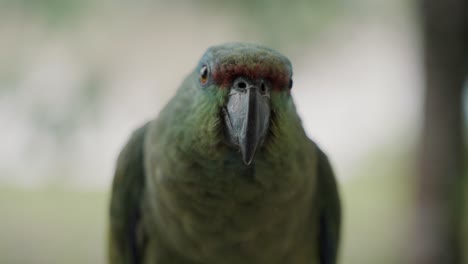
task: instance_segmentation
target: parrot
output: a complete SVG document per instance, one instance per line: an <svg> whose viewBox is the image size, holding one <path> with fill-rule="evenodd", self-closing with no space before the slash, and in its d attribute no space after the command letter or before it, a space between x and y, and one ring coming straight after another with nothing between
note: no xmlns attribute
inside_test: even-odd
<svg viewBox="0 0 468 264"><path fill-rule="evenodd" d="M134 131L118 156L111 189L108 228L108 264L337 264L340 235L341 205L336 178L327 156L306 134L292 98L292 66L290 60L279 52L260 44L234 42L208 47L193 71L184 80L174 95L156 117Z"/></svg>

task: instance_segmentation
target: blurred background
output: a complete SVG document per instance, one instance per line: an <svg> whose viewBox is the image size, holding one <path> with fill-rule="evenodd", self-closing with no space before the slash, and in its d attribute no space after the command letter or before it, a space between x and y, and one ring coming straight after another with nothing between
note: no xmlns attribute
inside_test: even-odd
<svg viewBox="0 0 468 264"><path fill-rule="evenodd" d="M402 263L414 258L414 252L423 252L421 239L431 239L419 225L421 219L432 219L423 205L432 192L424 190L425 151L438 153L457 161L451 179L456 179L456 207L442 214L456 215L449 240L458 239L452 247L460 252L467 251L468 221L463 221L463 212L468 212L467 185L463 178L461 114L462 99L460 82L455 83L454 97L459 103L448 104L456 109L443 117L454 120L455 129L434 125L449 133L432 135L436 138L450 138L459 155L455 157L424 146L433 139L425 133L438 118L438 110L428 111L425 71L425 28L418 2L402 0L296 0L285 3L278 0L228 1L152 0L131 1L117 0L0 0L0 134L3 139L0 150L0 263L105 263L106 226L110 184L117 155L132 131L144 122L154 117L174 93L185 76L192 70L207 47L230 41L245 41L262 43L288 55L294 66L294 86L292 93L308 134L328 153L338 177L344 208L344 231L340 254L341 263ZM433 263L463 263L459 256L456 261ZM435 175L430 182L439 187Z"/></svg>

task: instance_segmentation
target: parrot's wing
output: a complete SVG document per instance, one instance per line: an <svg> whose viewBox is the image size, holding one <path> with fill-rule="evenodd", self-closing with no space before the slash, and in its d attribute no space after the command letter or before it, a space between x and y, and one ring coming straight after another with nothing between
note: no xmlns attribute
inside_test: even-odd
<svg viewBox="0 0 468 264"><path fill-rule="evenodd" d="M118 158L116 169L112 186L112 192L110 204L109 243L109 263L116 264L136 264L140 263L143 253L143 243L144 237L140 222L140 203L142 196L144 185L143 147L144 137L149 125L145 125L134 132L130 139L120 154Z"/></svg>
<svg viewBox="0 0 468 264"><path fill-rule="evenodd" d="M318 177L319 217L319 248L320 264L335 264L337 260L338 247L340 236L341 209L336 180L333 171L326 155L318 148Z"/></svg>

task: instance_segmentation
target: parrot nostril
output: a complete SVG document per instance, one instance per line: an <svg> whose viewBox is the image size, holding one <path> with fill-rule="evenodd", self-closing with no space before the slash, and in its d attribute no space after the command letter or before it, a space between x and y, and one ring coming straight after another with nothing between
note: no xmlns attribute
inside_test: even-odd
<svg viewBox="0 0 468 264"><path fill-rule="evenodd" d="M260 88L260 92L263 94L267 93L266 92L266 87L264 83L262 81Z"/></svg>
<svg viewBox="0 0 468 264"><path fill-rule="evenodd" d="M245 89L247 86L248 85L244 82L242 81L237 83L237 87L241 89Z"/></svg>

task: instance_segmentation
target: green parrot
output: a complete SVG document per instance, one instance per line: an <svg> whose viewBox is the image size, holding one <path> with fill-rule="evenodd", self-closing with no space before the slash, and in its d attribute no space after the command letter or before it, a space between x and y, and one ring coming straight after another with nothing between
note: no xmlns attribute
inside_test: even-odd
<svg viewBox="0 0 468 264"><path fill-rule="evenodd" d="M110 205L109 242L109 263L116 264L302 264L336 264L340 232L341 209L335 177L327 157L314 142L306 136L291 96L292 80L292 66L287 58L274 50L257 44L241 43L230 43L208 48L193 72L187 77L174 96L157 117L134 132L118 158L112 189Z"/></svg>

